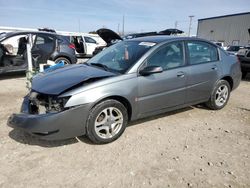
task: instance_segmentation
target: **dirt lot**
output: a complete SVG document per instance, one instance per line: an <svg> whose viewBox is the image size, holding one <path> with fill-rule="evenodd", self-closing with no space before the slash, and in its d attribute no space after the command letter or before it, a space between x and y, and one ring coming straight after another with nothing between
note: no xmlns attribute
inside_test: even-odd
<svg viewBox="0 0 250 188"><path fill-rule="evenodd" d="M106 145L93 145L84 137L62 141L51 142L39 140L22 132L9 128L6 124L7 119L11 113L18 112L22 101L22 97L26 94L25 79L21 77L7 78L0 80L0 187L109 187L215 187L250 187L250 78L242 82L239 88L232 93L229 103L222 111L211 111L201 107L192 107L135 122L127 128L122 137L113 143Z"/></svg>

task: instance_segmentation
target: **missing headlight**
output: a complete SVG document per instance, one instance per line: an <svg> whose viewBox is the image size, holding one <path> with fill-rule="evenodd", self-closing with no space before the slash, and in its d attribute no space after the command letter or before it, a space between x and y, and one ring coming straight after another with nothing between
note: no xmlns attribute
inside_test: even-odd
<svg viewBox="0 0 250 188"><path fill-rule="evenodd" d="M40 94L35 92L31 92L29 96L30 104L30 113L33 114L41 114L59 112L60 112L66 109L64 107L69 98L71 97L59 98L57 97L59 96Z"/></svg>

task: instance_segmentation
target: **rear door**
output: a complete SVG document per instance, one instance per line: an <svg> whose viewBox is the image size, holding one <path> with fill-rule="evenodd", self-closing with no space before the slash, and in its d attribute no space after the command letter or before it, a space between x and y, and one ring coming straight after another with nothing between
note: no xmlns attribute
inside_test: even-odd
<svg viewBox="0 0 250 188"><path fill-rule="evenodd" d="M220 64L218 53L218 48L213 45L206 42L193 40L195 41L187 41L186 44L187 54L190 71L189 72L187 84L187 98L186 102L191 103L197 101L207 100L210 96L215 82L218 80L219 76L220 67L219 62Z"/></svg>
<svg viewBox="0 0 250 188"><path fill-rule="evenodd" d="M83 57L86 53L86 45L82 36L70 36L70 42L74 44L75 46L76 55L79 57Z"/></svg>
<svg viewBox="0 0 250 188"><path fill-rule="evenodd" d="M186 96L186 87L188 68L185 63L184 46L183 42L173 42L162 47L158 50L151 56L147 59L143 67L150 66L161 66L165 70L161 73L158 73L147 76L138 76L138 96L139 112L140 114L151 113L155 111L177 106L184 104Z"/></svg>
<svg viewBox="0 0 250 188"><path fill-rule="evenodd" d="M56 45L56 41L55 37L54 37L50 35L42 34L36 34L35 37L34 43L31 51L33 60L35 64L35 66L38 66L40 64L46 64L48 59L50 58L52 53L54 52Z"/></svg>

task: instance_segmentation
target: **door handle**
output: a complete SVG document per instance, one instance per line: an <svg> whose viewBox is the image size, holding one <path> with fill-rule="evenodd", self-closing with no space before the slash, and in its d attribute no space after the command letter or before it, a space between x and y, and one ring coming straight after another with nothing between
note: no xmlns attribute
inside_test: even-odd
<svg viewBox="0 0 250 188"><path fill-rule="evenodd" d="M217 70L217 66L214 66L210 69L214 70Z"/></svg>
<svg viewBox="0 0 250 188"><path fill-rule="evenodd" d="M177 77L183 78L185 76L184 72L178 72L177 75Z"/></svg>

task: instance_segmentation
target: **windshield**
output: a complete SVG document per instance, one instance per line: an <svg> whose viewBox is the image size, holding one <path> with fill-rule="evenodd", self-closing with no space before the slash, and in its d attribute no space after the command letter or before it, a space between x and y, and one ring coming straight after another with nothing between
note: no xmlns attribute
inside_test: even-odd
<svg viewBox="0 0 250 188"><path fill-rule="evenodd" d="M94 66L98 66L114 72L122 73L123 74L135 64L140 58L144 54L153 46L156 44L154 43L149 42L131 41L122 41L107 48L89 60L87 63Z"/></svg>

